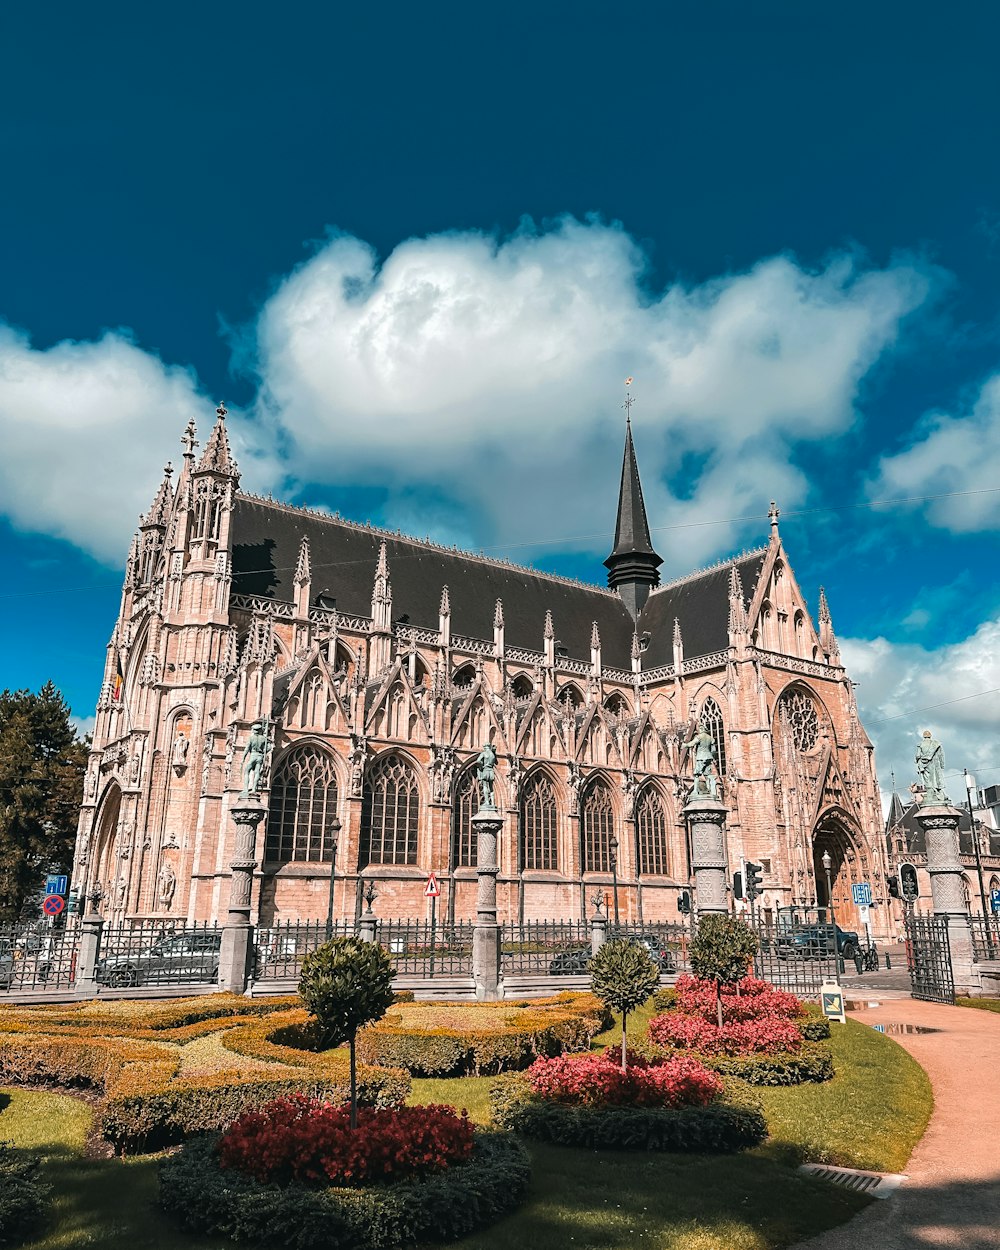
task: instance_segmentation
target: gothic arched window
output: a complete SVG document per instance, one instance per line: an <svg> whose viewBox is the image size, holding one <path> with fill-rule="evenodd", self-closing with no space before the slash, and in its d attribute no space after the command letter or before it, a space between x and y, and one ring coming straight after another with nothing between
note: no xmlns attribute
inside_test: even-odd
<svg viewBox="0 0 1000 1250"><path fill-rule="evenodd" d="M477 862L477 844L475 828L472 823L472 818L479 806L479 788L474 770L470 769L463 773L459 779L454 798L452 822L452 867L475 867Z"/></svg>
<svg viewBox="0 0 1000 1250"><path fill-rule="evenodd" d="M646 875L670 875L666 813L659 793L651 786L642 791L636 804L635 816L637 834L639 873Z"/></svg>
<svg viewBox="0 0 1000 1250"><path fill-rule="evenodd" d="M787 726L796 749L802 752L807 752L815 746L819 736L819 720L814 700L804 690L796 688L785 692L781 697L778 704L779 714Z"/></svg>
<svg viewBox="0 0 1000 1250"><path fill-rule="evenodd" d="M360 865L375 864L415 864L417 860L417 839L419 820L419 791L414 771L404 759L394 754L378 759L368 774L363 793L360 836Z"/></svg>
<svg viewBox="0 0 1000 1250"><path fill-rule="evenodd" d="M701 725L712 737L716 751L716 758L719 776L724 777L726 772L726 754L725 731L721 710L714 698L708 697L702 706L699 720Z"/></svg>
<svg viewBox="0 0 1000 1250"><path fill-rule="evenodd" d="M522 863L523 869L540 869L555 870L558 864L557 843L557 805L552 784L544 774L537 774L526 782L522 796L521 817Z"/></svg>
<svg viewBox="0 0 1000 1250"><path fill-rule="evenodd" d="M611 843L614 836L614 814L610 791L605 784L599 782L590 787L585 796L582 811L583 872L611 872Z"/></svg>
<svg viewBox="0 0 1000 1250"><path fill-rule="evenodd" d="M270 863L297 861L328 862L332 859L333 847L330 826L337 812L337 784L333 761L329 753L314 745L309 744L292 748L277 765L272 779L264 859Z"/></svg>

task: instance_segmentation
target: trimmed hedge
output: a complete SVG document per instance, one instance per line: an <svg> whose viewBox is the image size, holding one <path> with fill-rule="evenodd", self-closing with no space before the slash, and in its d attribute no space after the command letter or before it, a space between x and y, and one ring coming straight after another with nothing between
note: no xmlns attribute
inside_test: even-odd
<svg viewBox="0 0 1000 1250"><path fill-rule="evenodd" d="M705 1058L701 1061L721 1074L735 1077L751 1085L762 1086L787 1086L810 1082L819 1083L829 1080L835 1075L832 1054L826 1047L806 1044L800 1052L771 1055L754 1055Z"/></svg>
<svg viewBox="0 0 1000 1250"><path fill-rule="evenodd" d="M155 1149L181 1141L189 1134L206 1129L222 1129L241 1114L279 1096L297 1092L342 1103L350 1095L347 1052L333 1052L317 1057L315 1067L272 1073L220 1072L197 1078L176 1080L180 1054L174 1049L151 1042L108 1038L0 1034L0 1084L89 1088L104 1096L94 1118L99 1132L120 1151ZM359 1098L364 1105L396 1106L409 1095L410 1076L400 1069L358 1067Z"/></svg>
<svg viewBox="0 0 1000 1250"><path fill-rule="evenodd" d="M722 1098L704 1107L665 1108L594 1107L546 1101L533 1094L525 1078L516 1074L503 1076L492 1084L489 1093L493 1124L538 1140L591 1149L617 1149L709 1153L736 1153L759 1145L767 1136L767 1123L759 1104L750 1095L737 1095L732 1085Z"/></svg>
<svg viewBox="0 0 1000 1250"><path fill-rule="evenodd" d="M39 1177L41 1162L38 1156L26 1156L16 1150L8 1143L0 1141L0 1246L13 1246L23 1244L23 1234L39 1223L51 1189Z"/></svg>
<svg viewBox="0 0 1000 1250"><path fill-rule="evenodd" d="M607 1009L591 994L568 994L525 1003L419 1005L412 1011L389 1012L384 1019L358 1034L358 1057L377 1066L403 1067L414 1075L438 1077L470 1073L477 1076L524 1068L538 1058L588 1049L592 1038L610 1023Z"/></svg>
<svg viewBox="0 0 1000 1250"><path fill-rule="evenodd" d="M296 1184L264 1184L232 1169L221 1169L214 1138L195 1138L160 1165L160 1201L185 1230L226 1236L234 1241L307 1250L387 1250L418 1241L452 1241L494 1221L522 1202L530 1176L528 1156L522 1145L508 1135L479 1132L471 1159L437 1174L365 1188L309 1188Z"/></svg>

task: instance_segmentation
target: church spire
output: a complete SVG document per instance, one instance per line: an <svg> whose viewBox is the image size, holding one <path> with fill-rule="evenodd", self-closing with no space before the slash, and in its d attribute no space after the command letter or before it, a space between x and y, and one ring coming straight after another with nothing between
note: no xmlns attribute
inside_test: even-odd
<svg viewBox="0 0 1000 1250"><path fill-rule="evenodd" d="M821 585L819 592L819 630L820 644L823 651L832 663L840 663L840 657L839 648L833 626L825 590Z"/></svg>
<svg viewBox="0 0 1000 1250"><path fill-rule="evenodd" d="M652 546L631 430L630 411L633 400L627 389L625 404L627 414L625 446L615 536L614 549L604 563L608 570L608 586L618 591L633 618L637 619L651 589L659 583L658 568L663 562Z"/></svg>
<svg viewBox="0 0 1000 1250"><path fill-rule="evenodd" d="M231 454L225 422L227 410L221 402L216 411L217 420L198 466L198 473L209 471L232 476L238 483L239 475L237 465Z"/></svg>

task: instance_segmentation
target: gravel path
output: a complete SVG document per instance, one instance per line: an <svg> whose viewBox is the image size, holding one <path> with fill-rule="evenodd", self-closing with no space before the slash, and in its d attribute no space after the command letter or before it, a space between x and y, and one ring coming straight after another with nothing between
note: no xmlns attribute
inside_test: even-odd
<svg viewBox="0 0 1000 1250"><path fill-rule="evenodd" d="M964 1250L1000 1250L1000 1013L899 999L854 1015L860 1022L910 1024L937 1031L894 1035L925 1069L933 1087L935 1107L925 1136L917 1146L906 1168L907 1180L892 1198L874 1202L846 1225L795 1246L794 1250L930 1250L940 1247L960 1247Z"/></svg>

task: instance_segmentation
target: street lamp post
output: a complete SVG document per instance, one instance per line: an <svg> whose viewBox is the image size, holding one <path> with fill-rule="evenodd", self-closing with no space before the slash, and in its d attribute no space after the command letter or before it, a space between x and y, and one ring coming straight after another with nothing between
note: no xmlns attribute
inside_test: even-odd
<svg viewBox="0 0 1000 1250"><path fill-rule="evenodd" d="M329 883L328 906L326 924L326 937L328 941L332 938L333 922L336 864L338 845L338 836L341 829L341 822L334 816L329 827L331 854Z"/></svg>
<svg viewBox="0 0 1000 1250"><path fill-rule="evenodd" d="M825 849L822 858L822 862L826 877L829 921L832 930L835 962L835 975L836 983L840 985L840 954L838 942L833 900L831 871L832 867L832 858L828 849Z"/></svg>
<svg viewBox="0 0 1000 1250"><path fill-rule="evenodd" d="M977 835L973 804L973 796L977 791L975 775L969 773L967 769L963 769L967 795L967 800L970 819L970 829L977 870L983 920L987 940L992 947L992 934L989 922L980 849Z"/></svg>
<svg viewBox="0 0 1000 1250"><path fill-rule="evenodd" d="M610 864L612 877L613 891L613 900L614 922L617 928L619 922L619 906L618 891L617 860L618 842L617 838L613 835L610 841Z"/></svg>

